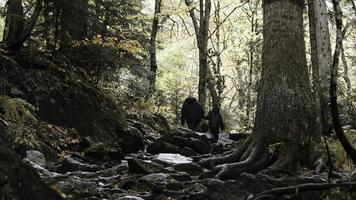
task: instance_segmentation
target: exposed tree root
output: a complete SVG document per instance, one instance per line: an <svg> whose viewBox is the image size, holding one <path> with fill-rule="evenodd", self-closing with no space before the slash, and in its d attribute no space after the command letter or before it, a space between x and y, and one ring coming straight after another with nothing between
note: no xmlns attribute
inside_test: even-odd
<svg viewBox="0 0 356 200"><path fill-rule="evenodd" d="M213 169L215 166L227 163L230 163L239 162L241 157L245 152L245 151L249 146L252 141L252 137L249 137L240 148L236 151L230 154L218 157L216 157L204 159L200 161L199 162L200 165L205 167L208 169Z"/></svg>
<svg viewBox="0 0 356 200"><path fill-rule="evenodd" d="M265 169L276 159L272 156L263 139L250 137L246 141L243 145L237 152L224 156L212 158L205 159L199 162L202 165L212 170L206 172L202 174L200 178L209 178L214 177L220 179L232 179L236 178L243 172L256 173ZM282 156L278 163L282 163L288 166L293 159L286 157ZM282 161L287 159L287 162Z"/></svg>
<svg viewBox="0 0 356 200"><path fill-rule="evenodd" d="M333 184L325 183L309 183L292 186L277 188L260 193L254 196L249 198L249 200L255 200L276 199L281 199L276 197L284 195L290 194L289 195L293 194L297 195L299 193L305 192L307 191L324 190L333 188L338 187L344 187L355 188L356 186L356 182L341 182L337 183L331 183Z"/></svg>

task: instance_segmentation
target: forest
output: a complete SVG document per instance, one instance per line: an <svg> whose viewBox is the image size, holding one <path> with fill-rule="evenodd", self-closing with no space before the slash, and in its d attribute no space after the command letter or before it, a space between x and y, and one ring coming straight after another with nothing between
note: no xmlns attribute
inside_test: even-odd
<svg viewBox="0 0 356 200"><path fill-rule="evenodd" d="M0 0L0 200L227 200L281 200L294 199L317 200L356 200L356 0L350 0Z"/></svg>

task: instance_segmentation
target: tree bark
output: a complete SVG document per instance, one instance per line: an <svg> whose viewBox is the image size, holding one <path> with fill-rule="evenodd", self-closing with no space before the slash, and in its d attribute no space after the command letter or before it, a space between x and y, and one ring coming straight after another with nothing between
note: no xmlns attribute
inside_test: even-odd
<svg viewBox="0 0 356 200"><path fill-rule="evenodd" d="M313 100L309 82L304 38L303 13L304 1L286 0L264 0L263 8L264 14L263 34L264 38L263 44L261 81L258 88L258 95L255 127L251 136L238 151L226 156L202 160L199 164L212 167L218 165L212 172L218 178L234 178L244 171L252 173L260 171L267 168L271 170L278 170L297 171L301 165L306 166L310 166L308 160L312 147L314 137L315 125L315 114L313 110ZM274 156L269 155L271 151L274 152ZM238 163L226 164L223 163L237 162Z"/></svg>
<svg viewBox="0 0 356 200"><path fill-rule="evenodd" d="M64 0L60 4L60 16L61 32L60 47L63 48L70 46L73 41L78 41L83 40L87 36L88 16L88 0Z"/></svg>
<svg viewBox="0 0 356 200"><path fill-rule="evenodd" d="M154 92L155 88L156 78L157 69L156 50L156 42L157 34L159 26L159 15L161 12L161 8L162 0L155 0L155 10L153 19L152 24L151 34L150 43L150 63L151 73L149 79L149 95L150 95Z"/></svg>
<svg viewBox="0 0 356 200"><path fill-rule="evenodd" d="M328 102L329 96L328 90L330 81L330 66L332 62L331 59L331 49L330 36L328 24L328 13L326 4L324 0L308 0L309 16L309 21L310 35L312 66L313 81L314 99L316 114L316 127L318 133L327 133L330 126L328 120L330 117L330 110L328 106Z"/></svg>
<svg viewBox="0 0 356 200"><path fill-rule="evenodd" d="M211 10L211 0L200 0L199 6L200 6L199 16L200 16L199 20L199 24L193 8L189 10L190 16L191 16L195 31L198 49L199 49L199 74L198 95L198 100L205 110L207 105L207 93L206 91L207 85L208 61L208 48L209 30L209 26ZM190 7L192 6L191 0L185 0L186 5Z"/></svg>
<svg viewBox="0 0 356 200"><path fill-rule="evenodd" d="M303 12L304 0L275 0L273 1L265 0L263 8L264 12L264 37L262 59L262 67L261 81L258 90L258 96L256 118L256 123L254 129L255 136L265 138L272 144L278 142L283 142L290 152L286 152L299 164L305 155L301 154L307 149L314 131L315 117L313 110L313 103L308 76L303 26Z"/></svg>

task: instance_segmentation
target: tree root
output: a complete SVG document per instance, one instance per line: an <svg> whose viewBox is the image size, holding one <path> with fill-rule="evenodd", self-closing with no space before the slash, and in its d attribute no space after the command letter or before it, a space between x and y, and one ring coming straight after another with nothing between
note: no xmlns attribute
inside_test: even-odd
<svg viewBox="0 0 356 200"><path fill-rule="evenodd" d="M215 166L227 163L232 163L241 161L240 160L240 159L250 145L252 141L252 137L249 137L240 148L236 151L230 154L223 156L210 158L204 159L198 162L201 166L205 167L208 169L213 169Z"/></svg>
<svg viewBox="0 0 356 200"><path fill-rule="evenodd" d="M337 187L344 187L355 188L356 186L356 182L340 182L336 183L330 183L332 184L326 183L309 183L292 186L277 188L269 190L248 198L248 200L258 200L273 199L277 199L276 197L289 194L289 195L293 194L298 195L296 194L308 191L323 190L334 188Z"/></svg>

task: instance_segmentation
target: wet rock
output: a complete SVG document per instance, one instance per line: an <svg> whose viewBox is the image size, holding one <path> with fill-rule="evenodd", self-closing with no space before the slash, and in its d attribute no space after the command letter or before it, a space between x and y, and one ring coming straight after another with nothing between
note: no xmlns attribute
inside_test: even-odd
<svg viewBox="0 0 356 200"><path fill-rule="evenodd" d="M68 172L76 171L80 170L84 171L93 172L100 170L100 168L98 165L88 164L83 163L71 157L67 157L62 161L62 165L60 167L59 171L63 173Z"/></svg>
<svg viewBox="0 0 356 200"><path fill-rule="evenodd" d="M181 172L185 172L193 176L197 176L201 174L204 171L203 168L199 165L195 163L181 163L179 164L173 165L172 167L176 170Z"/></svg>
<svg viewBox="0 0 356 200"><path fill-rule="evenodd" d="M100 143L96 143L98 144L93 144L89 147L84 150L85 156L91 157L97 159L104 159L120 161L121 160L124 158L124 155L120 147L118 146L113 146L108 144Z"/></svg>
<svg viewBox="0 0 356 200"><path fill-rule="evenodd" d="M115 200L145 200L141 198L142 197L130 196L125 196L121 197L115 198Z"/></svg>
<svg viewBox="0 0 356 200"><path fill-rule="evenodd" d="M138 174L147 174L158 173L163 167L164 166L148 161L146 161L134 158L130 158L129 160L128 158L129 172L129 173Z"/></svg>
<svg viewBox="0 0 356 200"><path fill-rule="evenodd" d="M30 161L37 164L38 165L42 167L45 167L46 165L46 160L44 156L41 152L33 150L28 150L30 151L26 151L26 158Z"/></svg>
<svg viewBox="0 0 356 200"><path fill-rule="evenodd" d="M161 163L165 165L172 165L176 164L191 163L193 161L192 158L186 157L179 154L162 153L157 156L157 157L154 161Z"/></svg>

